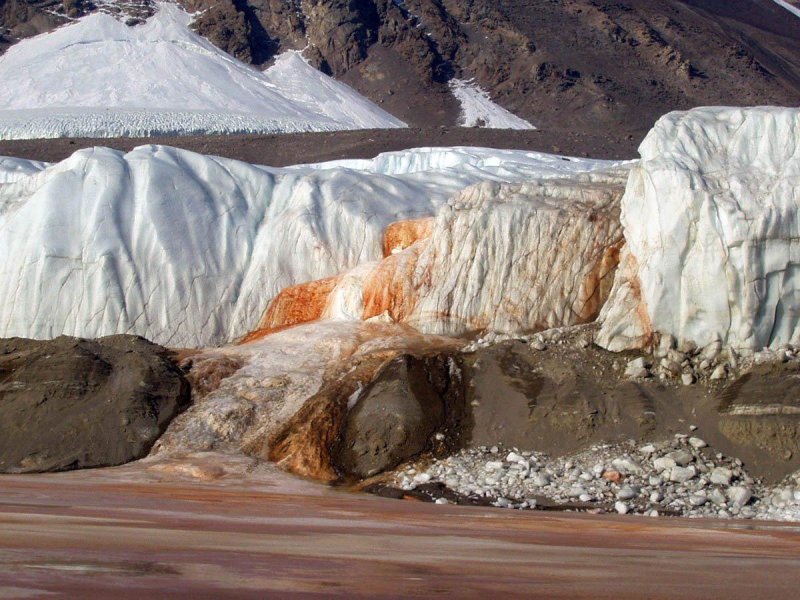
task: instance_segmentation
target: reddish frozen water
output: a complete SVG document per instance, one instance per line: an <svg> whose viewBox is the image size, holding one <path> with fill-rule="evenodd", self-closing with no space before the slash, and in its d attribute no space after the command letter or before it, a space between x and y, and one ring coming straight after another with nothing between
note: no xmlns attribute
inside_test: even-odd
<svg viewBox="0 0 800 600"><path fill-rule="evenodd" d="M146 475L129 468L42 476L1 476L0 481L0 597L154 598L159 597L348 597L387 598L400 596L474 598L723 598L730 599L795 598L800 582L800 527L792 525L536 513L424 504L351 494L292 479L278 473L263 475L255 481L221 478L214 484Z"/></svg>

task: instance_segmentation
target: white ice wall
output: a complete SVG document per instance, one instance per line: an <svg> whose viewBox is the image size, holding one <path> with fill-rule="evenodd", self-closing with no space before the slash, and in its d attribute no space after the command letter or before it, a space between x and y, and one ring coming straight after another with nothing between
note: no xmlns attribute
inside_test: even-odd
<svg viewBox="0 0 800 600"><path fill-rule="evenodd" d="M413 150L380 156L373 161L357 161L273 169L161 146L144 146L127 153L101 148L81 150L61 162L0 187L0 337L18 336L48 338L63 334L91 337L126 332L139 334L161 343L180 347L224 343L254 328L269 300L286 286L332 275L382 256L382 232L390 222L431 215L455 193L481 180L518 181L540 176L563 177L575 170L593 169L600 163L529 153L466 148Z"/></svg>
<svg viewBox="0 0 800 600"><path fill-rule="evenodd" d="M718 339L734 347L755 349L800 341L800 108L755 108L705 108L673 113L661 118L639 148L642 160L632 171L622 203L622 220L630 261L618 274L617 291L606 306L600 341L614 350L643 344L654 331L704 345Z"/></svg>

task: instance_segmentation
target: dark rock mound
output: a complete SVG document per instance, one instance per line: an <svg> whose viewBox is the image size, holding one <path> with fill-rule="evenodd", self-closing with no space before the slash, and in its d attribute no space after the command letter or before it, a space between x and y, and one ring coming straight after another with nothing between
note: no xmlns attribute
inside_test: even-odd
<svg viewBox="0 0 800 600"><path fill-rule="evenodd" d="M363 478L380 473L426 450L432 450L438 441L453 440L445 433L453 431L463 418L463 395L454 374L458 372L452 359L441 357L421 360L406 356L393 360L363 392L352 397L353 405L347 415L334 459L343 472Z"/></svg>
<svg viewBox="0 0 800 600"><path fill-rule="evenodd" d="M37 472L117 465L145 456L172 418L189 404L190 386L165 349L136 336L117 335L94 340L65 337L44 341L14 338L0 341L0 472Z"/></svg>

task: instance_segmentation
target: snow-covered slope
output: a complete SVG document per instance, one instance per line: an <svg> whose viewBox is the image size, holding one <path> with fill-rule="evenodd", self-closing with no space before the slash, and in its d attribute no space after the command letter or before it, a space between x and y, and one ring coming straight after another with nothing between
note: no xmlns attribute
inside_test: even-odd
<svg viewBox="0 0 800 600"><path fill-rule="evenodd" d="M705 345L718 340L735 348L760 349L800 340L800 108L705 108L663 116L639 148L643 160L632 171L622 203L622 220L627 245L612 295L604 310L600 342L613 350L646 345L655 333L674 335L677 339Z"/></svg>
<svg viewBox="0 0 800 600"><path fill-rule="evenodd" d="M403 127L402 123L348 87L311 68L295 51L281 55L265 74L234 59L188 28L191 17L174 4L160 3L157 13L142 25L130 27L100 12L53 32L22 41L0 58L0 139L71 136L109 137L121 135L302 131Z"/></svg>
<svg viewBox="0 0 800 600"><path fill-rule="evenodd" d="M0 298L0 337L15 336L45 338L66 334L91 337L129 331L168 345L197 346L222 343L254 329L269 300L285 287L330 276L381 257L384 230L391 222L431 215L455 193L478 181L518 181L543 177L561 177L601 167L607 163L524 152L466 148L413 150L382 155L371 161L362 160L274 169L158 146L144 146L127 153L101 148L82 150L44 170L0 186Z"/></svg>
<svg viewBox="0 0 800 600"><path fill-rule="evenodd" d="M535 128L532 124L508 111L492 101L488 93L472 81L453 79L450 83L451 91L461 105L461 114L459 120L459 124L466 127L482 127L496 129L507 129L530 130Z"/></svg>

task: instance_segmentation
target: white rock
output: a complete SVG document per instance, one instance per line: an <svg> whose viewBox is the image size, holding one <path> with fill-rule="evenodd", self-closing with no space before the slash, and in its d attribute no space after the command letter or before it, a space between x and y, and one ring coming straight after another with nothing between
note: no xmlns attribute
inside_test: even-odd
<svg viewBox="0 0 800 600"><path fill-rule="evenodd" d="M649 374L646 367L646 363L644 357L639 357L628 362L625 369L625 376L631 378L646 378Z"/></svg>
<svg viewBox="0 0 800 600"><path fill-rule="evenodd" d="M742 508L749 502L752 497L752 490L745 486L733 486L728 489L727 494L733 506L738 508Z"/></svg>
<svg viewBox="0 0 800 600"><path fill-rule="evenodd" d="M717 506L724 506L726 503L726 496L721 490L717 489L713 489L708 495L708 499Z"/></svg>
<svg viewBox="0 0 800 600"><path fill-rule="evenodd" d="M699 438L695 437L690 437L688 441L691 446L696 449L701 449L707 447L708 444L703 440Z"/></svg>
<svg viewBox="0 0 800 600"><path fill-rule="evenodd" d="M705 505L708 501L708 499L705 495L694 494L689 497L689 503L691 506L698 507Z"/></svg>
<svg viewBox="0 0 800 600"><path fill-rule="evenodd" d="M528 464L524 457L519 454L515 452L511 452L505 458L506 462L517 463L525 463L526 467Z"/></svg>
<svg viewBox="0 0 800 600"><path fill-rule="evenodd" d="M624 485L617 493L617 498L620 500L629 500L634 498L639 495L640 489L636 487L628 485Z"/></svg>
<svg viewBox="0 0 800 600"><path fill-rule="evenodd" d="M711 483L719 485L729 485L733 476L733 472L729 469L722 467L717 467L712 470L709 478Z"/></svg>
<svg viewBox="0 0 800 600"><path fill-rule="evenodd" d="M681 378L682 384L686 386L691 385L695 382L695 376L691 373L682 373Z"/></svg>
<svg viewBox="0 0 800 600"><path fill-rule="evenodd" d="M800 196L800 146L796 143L800 130L800 108L703 108L671 113L661 118L639 148L643 160L632 170L622 203L622 218L626 242L611 296L600 318L602 326L595 343L612 350L644 347L653 331L706 345L719 340L729 347L755 349L774 347L800 338L800 312L783 308L795 306L800 274L800 221L796 217Z"/></svg>
<svg viewBox="0 0 800 600"><path fill-rule="evenodd" d="M719 364L714 370L710 376L710 379L714 381L725 379L727 375L726 369L725 365Z"/></svg>
<svg viewBox="0 0 800 600"><path fill-rule="evenodd" d="M614 505L616 512L623 515L628 513L629 512L629 508L627 504L626 503L621 501L617 501Z"/></svg>
<svg viewBox="0 0 800 600"><path fill-rule="evenodd" d="M642 466L636 461L628 457L621 457L613 460L612 463L612 467L624 475L633 474L642 474Z"/></svg>
<svg viewBox="0 0 800 600"><path fill-rule="evenodd" d="M667 454L667 458L673 460L677 466L685 466L690 464L695 459L691 452L683 449L679 449L671 452Z"/></svg>
<svg viewBox="0 0 800 600"><path fill-rule="evenodd" d="M445 498L438 498L435 500L435 504L438 505L445 505L449 504L449 501Z"/></svg>
<svg viewBox="0 0 800 600"><path fill-rule="evenodd" d="M676 466L671 469L670 474L670 481L678 483L684 483L693 479L696 475L696 471L693 466L685 467Z"/></svg>
<svg viewBox="0 0 800 600"><path fill-rule="evenodd" d="M676 466L675 460L669 457L660 457L653 460L653 466L656 471L661 472L672 468Z"/></svg>
<svg viewBox="0 0 800 600"><path fill-rule="evenodd" d="M429 473L420 473L414 476L413 481L417 484L422 484L430 482L432 478Z"/></svg>

